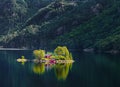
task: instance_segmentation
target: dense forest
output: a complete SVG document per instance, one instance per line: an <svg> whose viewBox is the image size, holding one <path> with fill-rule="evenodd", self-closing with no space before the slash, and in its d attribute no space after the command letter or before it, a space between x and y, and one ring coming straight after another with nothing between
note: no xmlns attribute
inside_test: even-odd
<svg viewBox="0 0 120 87"><path fill-rule="evenodd" d="M92 49L98 52L110 52L114 51L115 52L120 50L120 14L120 1L118 0L3 0L5 1L0 0L0 43L1 47L8 47L36 49L41 48L54 48L59 45L66 46L67 46L72 49L77 49L81 50L88 49Z"/></svg>

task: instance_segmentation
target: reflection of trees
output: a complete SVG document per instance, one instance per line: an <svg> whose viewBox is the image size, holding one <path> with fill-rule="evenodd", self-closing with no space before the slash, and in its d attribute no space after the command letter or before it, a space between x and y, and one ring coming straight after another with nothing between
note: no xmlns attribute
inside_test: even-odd
<svg viewBox="0 0 120 87"><path fill-rule="evenodd" d="M61 63L63 64L59 63L61 64L56 64L54 67L55 73L58 80L66 80L67 77L69 73L69 71L72 67L72 63ZM45 63L35 63L33 67L33 72L36 74L44 74L45 72L45 66L46 68Z"/></svg>
<svg viewBox="0 0 120 87"><path fill-rule="evenodd" d="M37 74L43 74L45 71L45 64L43 63L36 63L38 64L34 64L33 68L33 72Z"/></svg>
<svg viewBox="0 0 120 87"><path fill-rule="evenodd" d="M66 63L62 64L57 64L55 67L55 73L58 80L66 80L67 77L70 69L72 68L72 63Z"/></svg>

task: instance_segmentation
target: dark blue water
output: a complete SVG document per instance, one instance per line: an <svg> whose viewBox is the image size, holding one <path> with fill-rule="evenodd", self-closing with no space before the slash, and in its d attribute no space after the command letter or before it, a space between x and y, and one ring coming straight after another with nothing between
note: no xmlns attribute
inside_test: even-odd
<svg viewBox="0 0 120 87"><path fill-rule="evenodd" d="M52 65L40 64L36 64L32 62L28 62L23 65L22 64L17 62L16 59L22 56L23 55L28 59L33 59L34 57L32 53L32 51L0 51L0 87L120 87L120 55L102 54L84 53L76 52L74 51L72 52L75 63L71 64Z"/></svg>

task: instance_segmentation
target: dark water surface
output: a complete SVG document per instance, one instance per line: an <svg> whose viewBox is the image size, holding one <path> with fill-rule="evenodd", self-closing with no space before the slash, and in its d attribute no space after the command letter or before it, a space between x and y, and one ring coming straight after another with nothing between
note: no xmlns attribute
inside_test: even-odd
<svg viewBox="0 0 120 87"><path fill-rule="evenodd" d="M16 59L22 56L23 54L26 58L31 59L35 58L34 57L32 54L32 51L0 51L0 87L120 87L120 55L102 54L84 53L76 52L72 52L75 63L71 64L52 65L40 64L35 64L32 62L28 62L23 65L22 64L17 62Z"/></svg>

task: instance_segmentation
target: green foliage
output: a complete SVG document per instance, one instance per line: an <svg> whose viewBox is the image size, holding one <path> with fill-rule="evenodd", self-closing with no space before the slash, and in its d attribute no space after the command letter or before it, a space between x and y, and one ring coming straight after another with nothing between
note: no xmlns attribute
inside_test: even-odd
<svg viewBox="0 0 120 87"><path fill-rule="evenodd" d="M24 6L17 2L13 3L18 7L14 7L11 8L13 12L17 13L18 17L18 19L13 19L17 17L11 17L11 15L7 16L5 16L9 18L9 22L11 23L10 28L12 28L12 30L6 35L1 36L0 39L1 44L5 46L6 47L21 47L34 48L38 48L42 47L43 48L47 47L47 48L51 47L55 47L59 45L66 46L70 48L76 48L81 50L85 48L92 48L100 50L109 50L113 49L115 50L119 50L119 36L120 32L119 28L120 18L120 10L119 12L120 2L117 0L92 0L85 2L70 2L70 0L64 0L48 2L44 3L44 7L38 10L38 12L34 12L32 11L39 8L37 7L36 7L32 9L31 6L29 9L30 4L32 6L31 0L30 1L26 0L26 2L28 6L28 9L24 4ZM24 23L22 27L18 26L18 24L18 22L16 27L11 26L16 21L18 20L20 16L18 15L22 15L22 17L26 17L22 14L26 13L27 9L29 15L23 20L27 19L28 20ZM7 22L4 22L0 24L2 26L7 24ZM39 2L42 0L36 0L38 1L34 1L34 3ZM19 9L17 8L22 8L23 11L19 11ZM2 16L1 19L3 20L5 17ZM6 26L6 30L9 27L9 26ZM35 15L31 16L31 13ZM19 25L21 25L20 21ZM3 31L5 30L0 30Z"/></svg>
<svg viewBox="0 0 120 87"><path fill-rule="evenodd" d="M56 58L62 59L66 60L65 59L67 60L72 59L72 55L69 51L66 46L61 47L63 46L58 46L54 51L54 52L56 55L55 54Z"/></svg>
<svg viewBox="0 0 120 87"><path fill-rule="evenodd" d="M36 58L41 59L45 57L45 50L34 50L33 53Z"/></svg>
<svg viewBox="0 0 120 87"><path fill-rule="evenodd" d="M5 36L7 40L7 44L4 44L8 47L11 47L12 44L20 43L16 46L19 47L25 47L23 46L30 48L36 48L41 47L39 46L45 47L49 45L48 43L52 40L56 38L56 37L68 32L69 32L75 27L76 27L81 23L87 20L87 18L91 18L92 16L92 12L90 16L90 11L86 11L88 12L88 14L84 16L84 11L80 9L83 5L82 4L78 5L76 5L69 3L61 3L60 1L60 4L63 4L63 7L59 7L55 8L54 6L54 2L49 5L41 9L34 15L27 20L24 25L30 25L18 31L18 35L14 37L13 38L13 33L10 33L11 37L12 35L11 40L8 36L8 35L3 36L4 38ZM36 29L33 27L30 26L36 26L37 23L37 29ZM6 40L0 40L4 43ZM82 9L87 10L86 8L82 8ZM35 33L33 33L34 31L35 29ZM89 8L90 10L90 7Z"/></svg>
<svg viewBox="0 0 120 87"><path fill-rule="evenodd" d="M52 44L57 45L59 44L66 45L70 47L72 47L77 46L74 48L78 48L79 46L79 49L89 48L93 48L98 49L103 51L108 50L119 50L119 41L120 43L119 36L120 32L119 27L120 19L119 12L120 14L119 9L119 7L118 9L120 3L118 2L116 3L115 3L110 7L106 9L100 14L97 16L92 18L92 19L85 23L81 25L77 28L73 30L69 33L64 34L64 36L59 37L55 40L52 43Z"/></svg>

